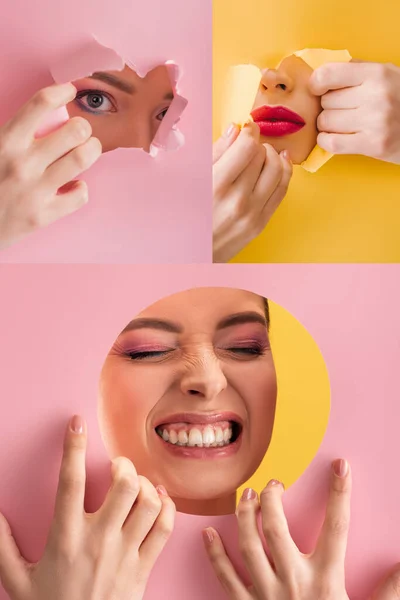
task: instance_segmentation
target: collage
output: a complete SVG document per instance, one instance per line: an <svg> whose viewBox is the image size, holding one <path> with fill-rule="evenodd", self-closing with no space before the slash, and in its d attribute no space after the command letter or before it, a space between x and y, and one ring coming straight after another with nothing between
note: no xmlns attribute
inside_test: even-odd
<svg viewBox="0 0 400 600"><path fill-rule="evenodd" d="M0 0L0 326L0 600L400 600L400 480L398 463L400 419L400 6L396 0L168 0L68 0Z"/></svg>

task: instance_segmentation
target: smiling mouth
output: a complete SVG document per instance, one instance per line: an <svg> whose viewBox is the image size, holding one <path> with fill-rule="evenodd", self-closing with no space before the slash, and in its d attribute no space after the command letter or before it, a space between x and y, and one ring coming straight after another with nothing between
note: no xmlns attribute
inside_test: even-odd
<svg viewBox="0 0 400 600"><path fill-rule="evenodd" d="M218 421L213 423L194 423L182 422L162 424L155 429L157 435L163 439L163 441L170 445L191 448L207 448L209 449L227 447L235 443L238 439L241 433L242 429L241 425L235 421Z"/></svg>

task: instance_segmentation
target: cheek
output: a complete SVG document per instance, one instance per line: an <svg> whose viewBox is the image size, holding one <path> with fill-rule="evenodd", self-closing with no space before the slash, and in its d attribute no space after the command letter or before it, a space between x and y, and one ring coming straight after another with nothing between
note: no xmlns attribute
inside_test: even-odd
<svg viewBox="0 0 400 600"><path fill-rule="evenodd" d="M277 386L276 375L274 367L270 365L266 368L264 364L262 371L259 369L248 379L249 383L246 390L244 391L248 408L250 427L253 432L262 431L266 433L272 430L276 405L277 391ZM256 435L256 439L263 439L265 436Z"/></svg>

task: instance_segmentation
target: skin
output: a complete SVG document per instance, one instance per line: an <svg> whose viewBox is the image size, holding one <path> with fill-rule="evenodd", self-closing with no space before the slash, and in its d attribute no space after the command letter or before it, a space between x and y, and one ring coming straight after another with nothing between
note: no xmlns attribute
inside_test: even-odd
<svg viewBox="0 0 400 600"><path fill-rule="evenodd" d="M260 143L260 131L255 123L249 122L241 129L233 124L213 146L213 262L227 262L262 232L287 193L293 170L289 154L285 150L278 154L272 145Z"/></svg>
<svg viewBox="0 0 400 600"><path fill-rule="evenodd" d="M151 481L163 484L180 512L195 514L229 514L235 511L236 491L257 469L269 446L273 427L277 390L275 369L269 343L262 298L249 292L223 288L199 288L180 293L161 300L141 313L136 319L150 318L176 323L182 329L179 334L149 327L127 330L120 335L106 359L100 379L100 419L107 448L111 456L124 455L134 460L136 468ZM155 423L164 422L166 417L179 413L214 414L223 411L232 411L243 421L242 442L235 455L210 459L185 457L171 453L155 431ZM265 324L250 321L219 329L220 322L233 314L254 312ZM139 359L135 357L142 347L147 351L165 353Z"/></svg>
<svg viewBox="0 0 400 600"><path fill-rule="evenodd" d="M400 164L400 67L390 64L359 62L333 63L324 65L315 71L310 79L310 91L321 98L323 110L318 119L318 144L326 150L335 154L360 154L396 164Z"/></svg>
<svg viewBox="0 0 400 600"><path fill-rule="evenodd" d="M65 435L63 456L53 519L44 553L38 563L30 564L21 556L5 517L0 514L0 580L11 600L92 600L100 598L112 598L116 600L142 600L149 575L173 528L175 511L173 503L161 487L158 491L143 477L138 476L132 463L126 458L118 458L112 465L112 484L101 508L95 513L87 514L84 509L85 483L86 426L80 417L75 416L71 421Z"/></svg>
<svg viewBox="0 0 400 600"><path fill-rule="evenodd" d="M88 191L85 182L73 180L93 164L101 154L101 145L98 139L92 136L92 129L87 121L78 117L71 119L57 130L39 139L34 136L46 118L56 109L64 106L74 98L77 89L71 84L49 86L39 91L17 112L15 116L0 128L0 249L10 245L39 229L81 208L88 200Z"/></svg>
<svg viewBox="0 0 400 600"><path fill-rule="evenodd" d="M345 559L350 517L351 472L347 461L340 459L333 462L330 483L330 489L325 519L314 551L308 555L300 553L291 536L282 505L283 485L275 479L269 482L259 498L253 490L245 490L237 509L240 550L251 581L247 586L240 578L227 555L218 532L211 527L202 531L206 551L212 566L229 600L349 600L345 587ZM382 582L369 600L395 600L400 598L400 567L398 564ZM264 549L262 537L266 542L271 555L269 559ZM261 515L262 535L257 527L256 520Z"/></svg>
<svg viewBox="0 0 400 600"><path fill-rule="evenodd" d="M81 116L88 120L96 137L100 139L104 153L119 147L129 147L142 148L149 153L151 143L173 99L173 91L167 67L160 66L152 70L143 78L139 77L133 70L126 66L122 71L109 71L105 73L95 73L91 76L74 82L78 92L76 99L69 103L67 108L70 116ZM120 89L121 84L124 89Z"/></svg>
<svg viewBox="0 0 400 600"><path fill-rule="evenodd" d="M304 127L295 133L281 137L272 137L260 136L261 143L267 143L273 146L277 152L287 149L294 164L300 164L306 159L317 143L317 118L321 110L321 103L319 98L310 91L309 82L313 71L309 65L300 58L293 55L284 59L277 69L263 69L261 82L258 90L253 109L266 105L275 106L283 106L297 113L307 123Z"/></svg>

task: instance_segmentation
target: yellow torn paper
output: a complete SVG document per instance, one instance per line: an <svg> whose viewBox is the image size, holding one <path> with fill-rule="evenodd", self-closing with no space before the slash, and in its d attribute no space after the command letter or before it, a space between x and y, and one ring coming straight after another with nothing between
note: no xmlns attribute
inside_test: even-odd
<svg viewBox="0 0 400 600"><path fill-rule="evenodd" d="M223 132L232 122L242 127L249 118L260 83L262 75L260 69L254 65L249 64L235 65L229 69L225 88L226 92L223 106L222 123Z"/></svg>
<svg viewBox="0 0 400 600"><path fill-rule="evenodd" d="M300 58L310 66L314 70L327 63L350 62L352 57L347 50L312 49L311 49L305 49L292 53L296 56ZM316 145L307 158L301 165L306 171L313 173L323 166L333 155Z"/></svg>

